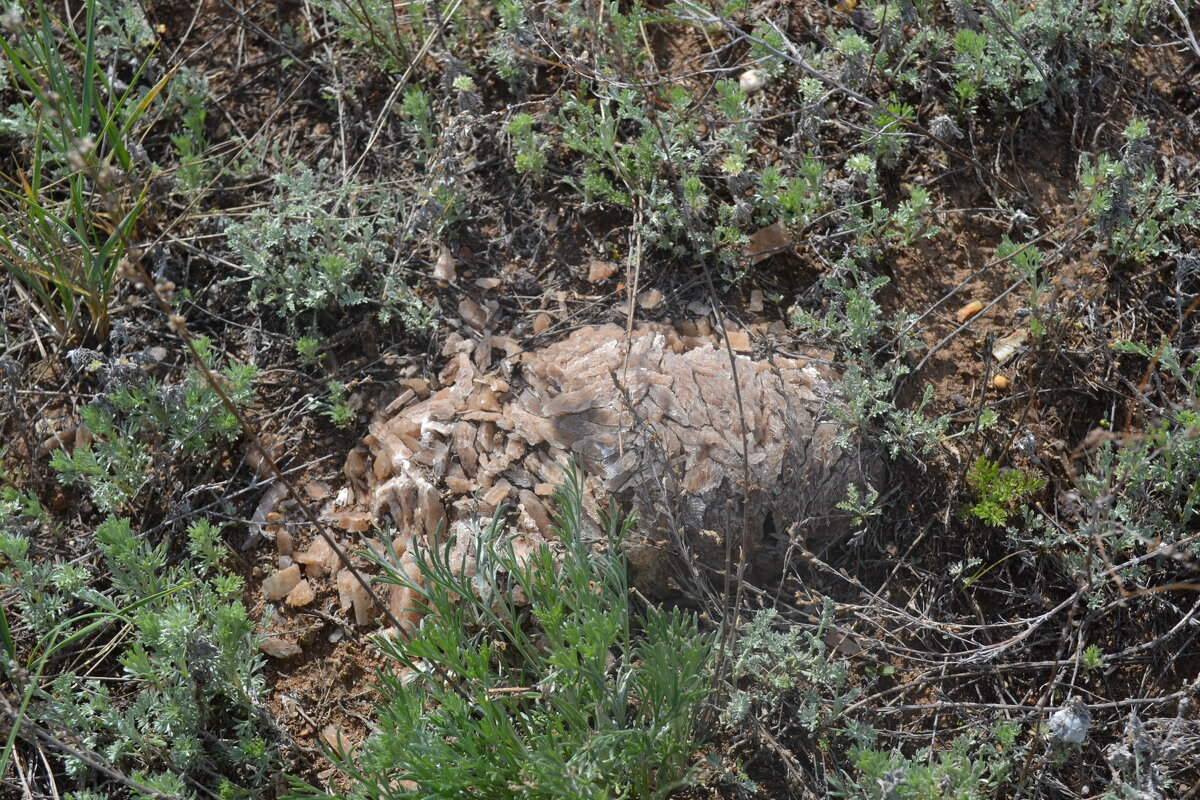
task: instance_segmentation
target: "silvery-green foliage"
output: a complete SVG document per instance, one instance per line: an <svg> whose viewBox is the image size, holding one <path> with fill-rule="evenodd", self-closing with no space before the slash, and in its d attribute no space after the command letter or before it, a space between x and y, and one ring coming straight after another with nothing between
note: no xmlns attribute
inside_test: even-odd
<svg viewBox="0 0 1200 800"><path fill-rule="evenodd" d="M305 165L274 177L276 191L266 207L254 210L248 218L225 227L229 245L248 276L250 302L281 317L292 332L334 328L348 310L360 306L373 306L382 317L398 316L415 326L427 326L431 318L428 310L388 268L389 256L399 233L401 206L390 193L347 182L339 186L326 182L323 163L314 170Z"/></svg>
<svg viewBox="0 0 1200 800"><path fill-rule="evenodd" d="M50 461L63 484L81 483L86 486L97 507L108 513L123 509L153 477L165 478L166 472L209 452L218 441L231 442L240 432L240 425L200 370L190 370L177 382L164 383L143 370L145 355L107 357L95 351L76 350L71 353L78 368L96 372L105 385L96 398L80 412L92 442L70 450L54 450ZM220 370L228 397L237 405L245 405L253 397L253 382L258 372L252 365L231 365ZM218 370L217 359L208 340L199 336L192 342L210 370Z"/></svg>
<svg viewBox="0 0 1200 800"><path fill-rule="evenodd" d="M241 602L243 583L220 564L226 552L217 527L199 519L188 529L186 551L172 558L166 541L153 545L124 519L109 517L94 532L108 586L96 583L90 569L56 561L30 537L31 525L40 525L36 501L7 492L0 506L0 552L8 563L0 575L0 587L15 592L21 625L16 635L37 639L28 664L10 675L15 688L26 695L26 717L54 734L68 733L76 747L117 771L138 776L143 785L172 784L177 798L197 797L197 786L215 789L210 776L220 774L242 792L254 792L276 764L277 755L257 706L265 684L253 626ZM84 760L69 754L53 754L67 776L62 787L85 793L110 788L110 781ZM121 681L103 680L96 663L72 659L72 645L111 640L117 643L113 655L120 666ZM43 681L52 663L58 672Z"/></svg>

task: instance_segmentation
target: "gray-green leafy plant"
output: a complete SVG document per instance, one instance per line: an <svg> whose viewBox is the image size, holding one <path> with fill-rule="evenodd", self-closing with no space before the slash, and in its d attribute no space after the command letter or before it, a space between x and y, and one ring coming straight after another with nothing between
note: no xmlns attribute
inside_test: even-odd
<svg viewBox="0 0 1200 800"><path fill-rule="evenodd" d="M784 713L814 739L827 743L831 736L840 735L860 744L871 743L876 735L869 725L845 717L843 712L861 692L849 683L850 674L847 662L827 647L824 639L833 620L833 603L826 598L818 625L812 631L784 621L773 608L759 611L739 633L731 675L734 690L727 701L724 719L733 726L741 723L747 715Z"/></svg>
<svg viewBox="0 0 1200 800"><path fill-rule="evenodd" d="M403 73L412 63L427 37L437 31L433 24L441 8L424 0L417 0L399 5L387 0L318 0L316 6L326 11L334 22L337 34L353 43L356 47L382 59L380 66L394 74Z"/></svg>
<svg viewBox="0 0 1200 800"><path fill-rule="evenodd" d="M209 452L217 441L230 441L242 432L236 417L227 410L200 370L189 370L178 383L163 383L147 376L138 360L105 357L93 351L74 351L82 368L99 372L106 385L97 400L80 410L92 442L71 451L55 450L50 462L64 484L83 483L102 512L120 512L153 481L165 482L172 471ZM256 369L249 365L228 365L220 373L227 394L235 404L244 405L252 398ZM217 370L217 358L207 339L199 336L192 342L210 370Z"/></svg>
<svg viewBox="0 0 1200 800"><path fill-rule="evenodd" d="M514 166L518 173L526 173L536 178L540 178L544 174L548 158L546 151L546 138L534 131L534 118L529 113L521 113L513 116L506 128L506 132L510 135L514 152Z"/></svg>
<svg viewBox="0 0 1200 800"><path fill-rule="evenodd" d="M248 274L250 302L281 317L290 331L307 333L335 328L342 316L358 306L372 307L383 322L397 316L409 326L422 331L432 322L432 312L403 282L389 273L388 265L399 230L401 208L390 194L350 183L335 187L327 185L321 175L322 165L316 170L302 165L286 174L275 175L277 190L266 207L255 210L247 219L227 225L226 232L231 249Z"/></svg>
<svg viewBox="0 0 1200 800"><path fill-rule="evenodd" d="M880 0L861 4L875 16L877 45L867 51L839 46L839 59L861 64L869 57L872 67L898 85L941 88L954 105L961 121L970 121L980 113L1011 114L1035 110L1045 113L1062 112L1079 91L1088 62L1105 58L1111 48L1141 34L1161 11L1154 4L1128 0L1109 0L1087 7L1068 0L1037 0L1021 4L1007 2L949 3L948 14L933 3L918 3L905 7ZM853 31L841 31L832 37L835 43L860 37ZM843 76L855 77L852 72L843 71Z"/></svg>
<svg viewBox="0 0 1200 800"><path fill-rule="evenodd" d="M123 774L134 784L181 798L218 795L228 798L255 796L278 767L278 753L257 703L263 690L262 658L242 601L242 580L220 565L226 551L218 528L201 519L189 526L184 553L170 553L166 541L154 546L122 519L110 517L94 531L102 561L97 572L85 563L57 561L39 542L49 523L33 497L6 490L0 500L0 586L9 596L19 624L10 629L8 613L3 614L4 678L19 701L0 762L2 772L23 725L30 724L67 739L84 757L50 751L65 775L61 788L105 798L108 790L124 788L94 766L99 764ZM118 666L115 674L109 672L110 659L93 657L107 648Z"/></svg>
<svg viewBox="0 0 1200 800"><path fill-rule="evenodd" d="M1078 525L1064 526L1040 511L1024 510L1021 524L1008 527L1008 534L1017 544L1054 557L1067 575L1087 575L1097 591L1089 593L1089 603L1102 604L1120 587L1130 591L1161 580L1175 581L1170 565L1200 556L1194 533L1200 505L1200 415L1194 410L1200 395L1200 365L1182 360L1179 352L1165 337L1156 348L1130 341L1114 343L1114 350L1143 358L1157 368L1172 399L1170 404L1120 436L1102 437L1074 482L1082 520ZM1101 421L1100 429L1111 428L1110 422Z"/></svg>
<svg viewBox="0 0 1200 800"><path fill-rule="evenodd" d="M207 108L209 92L206 80L189 67L178 68L169 91L168 101L173 105L170 111L180 118L180 132L171 136L171 141L175 148L178 165L175 176L184 194L194 198L212 181L217 169L208 153L211 145L206 133Z"/></svg>
<svg viewBox="0 0 1200 800"><path fill-rule="evenodd" d="M1118 343L1118 350L1146 358L1174 382L1179 394L1174 406L1157 418L1146 421L1139 432L1102 443L1095 454L1091 468L1080 476L1077 486L1081 500L1089 510L1089 519L1076 544L1084 554L1094 548L1093 535L1105 544L1110 559L1130 555L1136 546L1178 547L1193 555L1200 555L1200 547L1193 541L1196 521L1200 516L1200 414L1196 409L1200 394L1200 361L1187 362L1165 337L1155 349L1139 343ZM1127 565L1120 573L1131 580L1145 579L1154 564L1141 562Z"/></svg>
<svg viewBox="0 0 1200 800"><path fill-rule="evenodd" d="M837 383L845 402L830 406L830 413L843 424L838 436L845 442L856 432L868 432L885 446L893 459L903 452L918 454L926 451L936 443L951 436L948 416L931 416L925 411L932 400L932 387L928 386L914 407L897 404L894 396L897 384L911 371L903 358L917 348L917 344L907 331L912 330L911 318L903 314L887 319L876 297L889 281L884 275L869 275L859 262L866 260L867 251L860 248L856 254L840 260L824 281L830 300L821 313L816 314L797 309L792 314L793 325L810 336L836 345L844 370ZM876 345L887 330L901 331L895 338L895 351L890 358L877 356Z"/></svg>
<svg viewBox="0 0 1200 800"><path fill-rule="evenodd" d="M519 86L527 72L522 68L521 57L515 48L519 46L529 47L534 38L527 28L526 4L518 0L499 0L495 7L498 20L497 29L488 50L488 58L494 66L497 75L511 86Z"/></svg>
<svg viewBox="0 0 1200 800"><path fill-rule="evenodd" d="M1098 232L1106 241L1110 254L1117 259L1145 263L1154 258L1173 253L1179 249L1178 236L1182 229L1200 229L1200 200L1182 198L1172 182L1162 180L1156 175L1149 126L1144 120L1132 120L1123 133L1124 143L1119 160L1102 153L1093 158L1086 153L1080 155L1080 197Z"/></svg>
<svg viewBox="0 0 1200 800"><path fill-rule="evenodd" d="M831 775L832 796L865 800L941 800L946 797L961 800L986 800L995 796L1012 782L1022 763L1028 747L1017 743L1022 728L1018 723L1002 722L993 725L989 735L968 732L955 736L947 749L937 751L925 747L910 756L900 752L861 747L851 750L850 758L854 774Z"/></svg>
<svg viewBox="0 0 1200 800"><path fill-rule="evenodd" d="M693 727L700 704L709 692L713 636L698 631L694 615L651 607L639 612L632 608L621 542L628 528L610 505L597 541L589 541L578 473L571 469L559 494L555 527L561 548L540 547L526 557L516 555L499 516L478 531L473 578L451 557L449 545L417 550L418 579L397 566L394 555L375 558L384 570L382 581L415 589L425 616L417 631L376 640L389 665L379 676L378 732L354 755L333 754L347 781L337 795L345 798L455 797L589 799L619 797L664 798L686 782L694 752ZM296 796L315 797L315 790L304 790Z"/></svg>

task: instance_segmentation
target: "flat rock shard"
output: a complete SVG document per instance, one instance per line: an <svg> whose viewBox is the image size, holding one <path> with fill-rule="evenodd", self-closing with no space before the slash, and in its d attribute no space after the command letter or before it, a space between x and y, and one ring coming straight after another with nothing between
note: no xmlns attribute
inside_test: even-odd
<svg viewBox="0 0 1200 800"><path fill-rule="evenodd" d="M881 468L873 452L856 442L840 445L830 408L843 401L835 391L836 371L816 359L774 357L760 360L738 353L732 365L726 349L692 325L645 324L629 335L616 325L583 327L555 344L523 354L504 381L478 367L475 341L451 342L453 356L441 376L441 390L391 416L374 420L365 441L372 466L365 473L372 516L396 529L397 553L414 537L450 536L469 570L474 517L506 504L510 533L527 551L554 538L545 490L562 482L562 465L574 458L585 469L584 506L593 517L611 496L638 515L637 537L629 552L636 585L644 592L662 597L672 566L665 554L685 550L711 568L725 568L725 536L734 535L739 557L746 557L754 575L779 574L791 540L834 536L848 529L848 514L838 509L851 483L861 490L879 482Z"/></svg>

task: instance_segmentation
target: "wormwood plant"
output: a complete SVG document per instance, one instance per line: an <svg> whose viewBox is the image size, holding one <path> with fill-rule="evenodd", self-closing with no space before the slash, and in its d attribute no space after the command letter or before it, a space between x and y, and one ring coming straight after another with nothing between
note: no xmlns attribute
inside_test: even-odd
<svg viewBox="0 0 1200 800"><path fill-rule="evenodd" d="M287 174L275 175L277 190L268 207L255 210L246 220L230 224L226 229L229 245L248 274L250 303L272 310L292 332L310 333L336 328L351 309L371 305L384 323L396 315L411 328L424 331L432 322L432 312L399 280L388 274L389 236L402 207L385 191L375 191L352 183L336 188L326 185L322 177L324 161L314 170L303 164Z"/></svg>
<svg viewBox="0 0 1200 800"><path fill-rule="evenodd" d="M1082 190L1077 199L1084 203L1102 240L1106 241L1110 253L1117 259L1145 263L1155 257L1176 252L1179 246L1176 238L1180 229L1200 227L1200 201L1181 198L1173 184L1159 179L1154 170L1154 147L1150 140L1150 127L1144 120L1132 120L1123 132L1124 143L1119 160L1102 153L1093 158L1086 153L1081 154L1079 171Z"/></svg>
<svg viewBox="0 0 1200 800"><path fill-rule="evenodd" d="M514 165L517 172L529 174L539 179L544 173L547 161L545 150L547 142L545 137L535 132L533 117L525 112L513 116L505 129L511 138L514 155Z"/></svg>
<svg viewBox="0 0 1200 800"><path fill-rule="evenodd" d="M1172 398L1164 412L1123 435L1114 435L1098 447L1075 484L1085 521L1076 529L1066 530L1039 516L1028 519L1031 543L1059 558L1072 575L1079 571L1089 574L1097 585L1110 584L1114 574L1129 588L1152 583L1171 560L1138 556L1146 551L1188 560L1200 556L1200 545L1195 542L1196 521L1200 515L1200 414L1195 410L1200 400L1200 361L1184 362L1178 349L1164 338L1156 348L1133 342L1120 342L1113 348L1155 364ZM1091 598L1100 603L1105 594L1097 591Z"/></svg>
<svg viewBox="0 0 1200 800"><path fill-rule="evenodd" d="M543 546L526 558L515 555L499 515L477 533L475 578L463 574L446 546L417 552L418 577L411 577L390 558L376 558L384 571L383 582L416 588L426 617L411 637L381 637L376 643L391 664L379 675L378 731L357 754L333 754L350 785L340 796L348 798L449 797L592 799L619 797L662 798L687 781L693 748L692 724L711 681L707 668L713 649L712 636L700 632L692 615L652 607L636 614L631 608L621 542L630 524L621 521L612 505L602 519L603 539L586 542L579 473L571 469L559 494L555 526L562 548L558 554ZM295 797L317 797L315 789L303 788Z"/></svg>
<svg viewBox="0 0 1200 800"><path fill-rule="evenodd" d="M817 629L811 631L789 624L781 625L776 610L761 610L740 633L731 677L737 689L731 694L725 713L726 721L736 726L751 714L784 715L825 747L835 735L864 746L874 741L877 734L869 725L844 715L843 711L861 692L848 684L849 673L846 662L828 649L823 638L833 620L833 602L826 597Z"/></svg>
<svg viewBox="0 0 1200 800"><path fill-rule="evenodd" d="M854 770L853 774L831 775L831 796L869 800L941 800L946 797L961 800L986 800L997 796L1012 780L1027 752L1027 746L1015 744L1022 728L1018 723L999 722L986 735L970 732L957 735L946 750L938 751L924 747L909 757L898 751L891 752L863 747L852 749L849 758Z"/></svg>
<svg viewBox="0 0 1200 800"><path fill-rule="evenodd" d="M1044 113L1063 111L1081 89L1080 77L1088 63L1103 59L1113 47L1144 32L1147 24L1162 12L1154 4L1130 0L1109 0L1085 5L1069 0L1033 0L1022 4L993 0L981 3L954 2L947 5L917 3L905 6L880 0L859 4L875 19L874 40L870 45L854 31L837 31L830 37L848 67L867 63L897 85L927 91L935 85L951 99L961 122L970 122L982 111L1008 115L1036 109ZM856 75L846 69L841 75L853 85Z"/></svg>
<svg viewBox="0 0 1200 800"><path fill-rule="evenodd" d="M834 344L845 367L838 384L846 403L829 407L831 414L843 424L838 437L845 442L856 432L870 432L895 458L902 453L922 454L939 441L957 434L948 434L948 416L931 417L924 411L933 398L932 387L928 386L915 407L902 407L895 402L894 393L898 383L910 372L904 358L919 346L908 331L912 329L911 316L902 313L888 319L875 297L889 281L885 276L871 275L862 265L870 252L865 248L857 248L853 254L840 260L823 280L829 299L821 314L811 313L797 307L792 310L792 323L800 330L814 337ZM887 330L899 331L891 357L880 358L877 344Z"/></svg>
<svg viewBox="0 0 1200 800"><path fill-rule="evenodd" d="M262 659L241 599L242 581L219 565L226 552L217 528L200 519L188 529L185 553L173 557L165 542L155 546L133 531L128 520L110 517L94 531L102 562L96 571L86 562L62 563L42 549L40 532L49 524L34 498L6 490L0 502L0 585L10 597L15 617L0 613L0 621L20 620L14 629L0 624L4 649L3 675L19 704L0 762L1 775L23 725L28 723L66 740L85 757L48 751L67 779L59 786L98 799L119 786L93 767L99 764L124 774L139 785L177 798L218 795L230 799L255 795L277 765L277 753L256 704L263 689ZM112 664L106 653L120 666L116 676L106 671ZM97 586L97 573L107 578Z"/></svg>
<svg viewBox="0 0 1200 800"><path fill-rule="evenodd" d="M82 409L81 415L93 442L68 452L56 449L50 460L63 484L85 483L96 505L104 512L122 511L146 487L156 480L161 481L196 457L208 453L216 442L233 440L240 432L240 426L198 369L189 370L179 383L165 384L146 375L137 359L105 357L94 351L77 350L71 353L81 368L99 373L106 386L95 401ZM256 369L251 365L230 365L219 371L229 397L239 405L251 400ZM206 337L197 337L193 343L210 370L218 370L217 357Z"/></svg>
<svg viewBox="0 0 1200 800"><path fill-rule="evenodd" d="M337 33L358 47L382 58L380 66L389 72L398 74L404 72L429 36L435 33L440 6L427 0L412 0L403 4L397 4L387 0L317 0L316 6L326 11L334 21ZM457 16L447 20L454 27L462 15L460 11ZM451 7L451 13L460 6L456 4Z"/></svg>

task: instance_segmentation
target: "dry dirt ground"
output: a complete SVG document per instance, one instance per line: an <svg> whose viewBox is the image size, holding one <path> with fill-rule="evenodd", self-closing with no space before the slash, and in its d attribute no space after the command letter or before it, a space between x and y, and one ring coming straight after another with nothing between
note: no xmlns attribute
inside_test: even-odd
<svg viewBox="0 0 1200 800"><path fill-rule="evenodd" d="M1124 399L1145 382L1144 364L1122 362L1106 345L1118 338L1152 342L1183 324L1183 339L1196 346L1194 322L1170 319L1174 276L1165 268L1115 269L1083 242L1083 222L1075 199L1077 152L1136 116L1154 119L1162 168L1180 186L1195 185L1200 172L1196 62L1174 48L1144 47L1073 120L1019 121L982 139L970 160L950 156L947 164L903 163L887 178L893 193L904 183L925 185L937 199L939 233L878 264L889 282L878 298L886 311L920 315L913 330L927 349L913 357L899 397L911 405L931 385L930 414L949 414L955 429L968 428L986 408L999 412L998 427L939 446L921 462L893 460L882 483L888 525L873 527L852 556L811 541L788 591L793 610L803 615L820 594L839 600L839 644L863 665L896 667L898 678L872 684L875 696L898 709L882 721L898 730L934 703L988 703L1003 694L1013 706L1038 706L1055 643L1049 640L1012 664L966 670L938 684L930 669L869 645L882 635L855 613L867 592L901 606L941 605L948 620L986 625L1022 605L1004 588L1030 585L1019 558L1000 563L977 594L934 578L946 565L975 557L990 565L1003 551L960 512L969 499L963 475L976 456L1007 457L1013 442L1030 435L1050 482L1035 502L1053 509L1084 462L1099 421L1134 414ZM346 456L361 445L368 424L407 390L437 391L450 337L480 336L468 318L490 308L486 330L524 352L560 340L583 325L628 323L631 289L660 291L659 302L633 305L638 322L686 321L713 302L703 275L656 256L630 274L625 265L627 216L608 210L583 210L556 185L514 197L508 209L481 206L479 220L413 258L428 271L418 288L423 300L441 310L436 331L427 336L356 319L330 338L321 375L297 366L292 343L277 325L264 327L230 278L238 275L204 244L220 227L192 208L146 232L172 255L176 283L195 291L188 318L193 333L207 333L232 360L255 360L262 372L248 416L291 479L318 508L354 484ZM298 645L268 660L266 706L290 742L289 757L300 777L320 783L334 774L322 750L340 739L352 748L372 732L373 672L382 664L365 640L377 624L356 625L354 608L340 597L333 563L321 560L319 537L292 500L261 503L271 480L244 443L195 477L229 487L224 505L214 509L246 534L235 560L246 581L245 603L271 640ZM164 51L177 54L209 80L214 143L233 154L235 137L255 142L258 180L294 161L355 158L391 86L366 60L340 56L335 74L354 90L341 108L325 99L330 38L312 34L303 4L205 0L197 4L147 3L148 18L160 29ZM90 514L75 490L55 483L30 425L34 419L56 420L67 430L86 399L51 341L25 350L31 368L13 413L4 422L6 469L43 497L48 508L85 530ZM991 265L993 251L1014 224L997 206L993 188L1025 200L1030 230L1056 234L1044 275L1060 330L1001 367L989 355L995 342L1023 329L1029 291L1009 270ZM796 303L820 309L824 267L808 241L791 241L717 298L727 319L765 331ZM1112 698L1140 696L1147 673L1162 696L1196 681L1200 655L1193 641L1176 655L1129 663L1103 677L1096 694ZM703 37L675 37L661 30L649 39L654 58L663 74L689 75L708 52ZM307 410L305 399L328 375L345 381L358 424L342 431ZM163 335L154 310L128 286L120 297L125 320L148 345ZM310 596L266 599L265 575L301 563ZM217 184L217 202L227 217L254 203L263 185L230 180ZM1111 650L1160 634L1131 615L1108 622ZM778 763L745 742L728 745L747 757L752 777L785 787ZM396 143L372 167L379 181L404 168L404 147ZM785 335L756 337L753 353L786 352L799 346ZM347 517L331 529L346 548L357 547L361 519ZM443 246L457 264L452 284L430 279ZM831 9L797 10L795 26L820 30ZM417 66L432 82L446 65L431 58ZM559 70L548 64L536 90L548 90ZM975 300L986 308L966 320L957 312ZM610 276L588 280L597 263L615 267ZM979 681L995 681L1003 690L978 690ZM175 340L169 358L183 363ZM904 632L910 645L925 634Z"/></svg>

